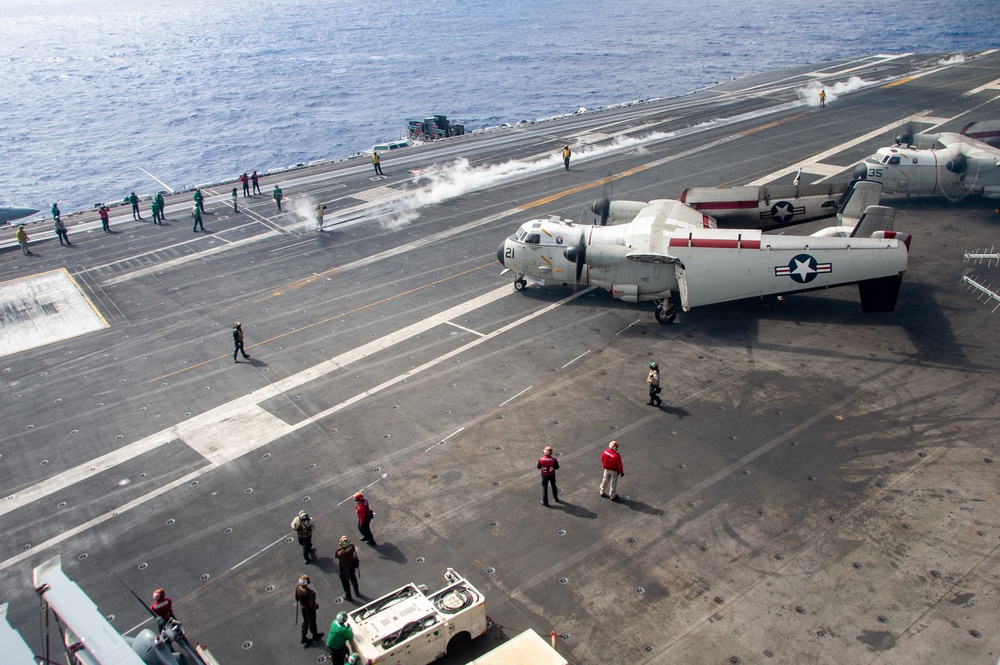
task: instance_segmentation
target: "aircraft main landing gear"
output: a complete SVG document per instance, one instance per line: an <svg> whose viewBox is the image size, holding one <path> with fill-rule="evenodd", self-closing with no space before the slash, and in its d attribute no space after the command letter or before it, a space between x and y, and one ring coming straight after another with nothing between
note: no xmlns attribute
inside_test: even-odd
<svg viewBox="0 0 1000 665"><path fill-rule="evenodd" d="M658 322L662 324L669 324L675 321L677 314L670 304L669 300L656 300L656 305L655 316Z"/></svg>
<svg viewBox="0 0 1000 665"><path fill-rule="evenodd" d="M523 278L523 274L515 277L514 286L515 290L520 291L524 289L527 285L527 281Z"/></svg>

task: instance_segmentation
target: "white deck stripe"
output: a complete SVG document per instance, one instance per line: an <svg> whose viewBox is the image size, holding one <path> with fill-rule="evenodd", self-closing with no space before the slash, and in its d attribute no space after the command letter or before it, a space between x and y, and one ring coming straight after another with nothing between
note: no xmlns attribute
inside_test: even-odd
<svg viewBox="0 0 1000 665"><path fill-rule="evenodd" d="M820 164L825 159L854 146L880 136L887 136L901 125L899 120L876 129L801 161L803 168L808 170L807 165ZM746 184L751 186L768 184L778 178L797 172L799 165L785 168ZM923 114L917 114L903 121L916 120ZM846 170L846 168L842 168L839 172Z"/></svg>
<svg viewBox="0 0 1000 665"><path fill-rule="evenodd" d="M591 290L586 289L510 322L493 332L358 394L296 424L289 425L265 412L259 405L261 401L295 387L364 356L399 343L462 314L493 302L511 293L508 285L495 290L396 332L390 336L364 345L272 385L222 405L126 447L34 485L8 498L0 508L0 515L60 490L76 482L147 452L175 438L192 439L193 447L209 459L209 464L106 513L81 524L0 563L0 570L4 570L37 553L58 545L66 540L205 474L223 464L290 433L308 426L364 399L400 384L401 380L418 374L545 314ZM245 419L254 421L252 427L267 426L267 431L247 438Z"/></svg>

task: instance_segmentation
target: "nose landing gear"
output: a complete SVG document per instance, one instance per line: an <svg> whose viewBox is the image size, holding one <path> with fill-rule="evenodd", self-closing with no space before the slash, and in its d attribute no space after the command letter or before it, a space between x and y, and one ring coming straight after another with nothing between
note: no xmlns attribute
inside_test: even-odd
<svg viewBox="0 0 1000 665"><path fill-rule="evenodd" d="M523 275L518 274L515 275L514 286L515 290L520 291L524 289L528 285Z"/></svg>

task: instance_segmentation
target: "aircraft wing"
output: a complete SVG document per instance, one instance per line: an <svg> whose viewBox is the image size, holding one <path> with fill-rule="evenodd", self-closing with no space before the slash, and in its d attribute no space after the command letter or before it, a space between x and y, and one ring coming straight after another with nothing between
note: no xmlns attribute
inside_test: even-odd
<svg viewBox="0 0 1000 665"><path fill-rule="evenodd" d="M35 665L37 662L32 651L23 638L10 624L6 619L8 604L4 603L0 605L0 652L4 657L4 663L11 665Z"/></svg>
<svg viewBox="0 0 1000 665"><path fill-rule="evenodd" d="M975 121L968 124L960 130L960 134L979 141L994 147L1000 148L1000 120L988 120L986 121Z"/></svg>
<svg viewBox="0 0 1000 665"><path fill-rule="evenodd" d="M765 235L757 231L705 231L674 234L669 243L669 253L678 260L674 267L683 309L745 298L801 292L858 283L860 287L863 309L867 312L890 311L894 309L902 276L907 267L909 235L889 231L877 231L867 238Z"/></svg>
<svg viewBox="0 0 1000 665"><path fill-rule="evenodd" d="M35 587L45 589L39 593L61 619L63 625L80 638L80 643L92 662L108 665L143 665L143 661L98 610L96 605L77 584L66 576L61 567L61 559L58 555L34 568L33 579Z"/></svg>
<svg viewBox="0 0 1000 665"><path fill-rule="evenodd" d="M685 189L679 200L698 211L717 219L719 227L762 229L784 227L834 216L838 209L838 202L846 188L845 184L823 183L825 184L745 186L727 188L705 187L694 187Z"/></svg>

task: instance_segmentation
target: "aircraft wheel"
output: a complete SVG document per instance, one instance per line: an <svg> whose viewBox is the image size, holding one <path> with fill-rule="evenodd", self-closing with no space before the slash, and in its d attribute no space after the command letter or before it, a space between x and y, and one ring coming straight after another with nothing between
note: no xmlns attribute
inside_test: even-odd
<svg viewBox="0 0 1000 665"><path fill-rule="evenodd" d="M674 322L676 318L676 313L673 309L663 310L658 308L655 312L656 320L662 324L669 324Z"/></svg>
<svg viewBox="0 0 1000 665"><path fill-rule="evenodd" d="M514 288L518 291L522 290L526 287L527 283L525 279L521 279L514 282Z"/></svg>

